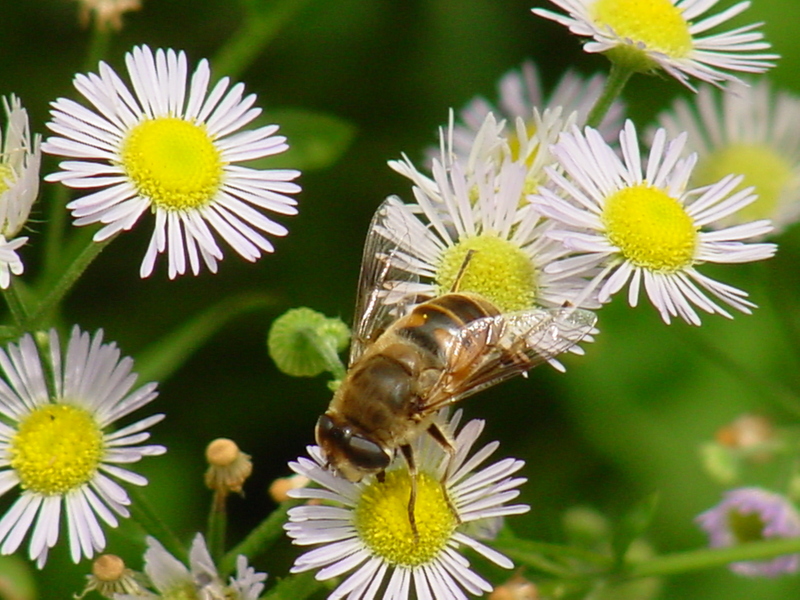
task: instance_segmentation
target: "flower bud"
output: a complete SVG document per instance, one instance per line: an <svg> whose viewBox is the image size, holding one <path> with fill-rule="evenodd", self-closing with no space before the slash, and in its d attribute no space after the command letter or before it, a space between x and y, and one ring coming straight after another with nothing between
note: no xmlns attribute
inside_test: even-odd
<svg viewBox="0 0 800 600"><path fill-rule="evenodd" d="M206 450L206 457L209 467L205 474L205 483L212 490L225 493L232 492L241 493L243 484L252 472L252 464L250 456L240 451L235 442L225 438L218 438L210 443Z"/></svg>

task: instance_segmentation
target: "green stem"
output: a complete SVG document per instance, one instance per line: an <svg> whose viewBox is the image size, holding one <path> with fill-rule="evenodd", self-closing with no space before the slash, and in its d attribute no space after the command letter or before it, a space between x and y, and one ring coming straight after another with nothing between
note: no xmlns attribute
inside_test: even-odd
<svg viewBox="0 0 800 600"><path fill-rule="evenodd" d="M24 331L28 318L28 310L20 295L19 285L14 277L12 277L9 287L3 290L3 295L14 322L19 330Z"/></svg>
<svg viewBox="0 0 800 600"><path fill-rule="evenodd" d="M302 334L308 339L310 343L320 354L325 362L327 370L333 375L335 379L340 381L344 379L346 375L346 368L339 355L331 339L321 335L315 330L311 328L302 329Z"/></svg>
<svg viewBox="0 0 800 600"><path fill-rule="evenodd" d="M262 553L275 542L284 535L283 526L287 519L288 510L292 507L297 505L300 501L290 500L282 503L265 519L254 529L247 536L243 541L226 553L219 563L219 575L224 579L235 570L237 555L244 555L251 560Z"/></svg>
<svg viewBox="0 0 800 600"><path fill-rule="evenodd" d="M662 576L715 567L724 566L732 562L759 560L768 559L787 554L800 553L800 537L790 539L773 539L754 542L731 547L695 550L664 555L655 557L644 562L630 564L623 573L623 577L628 579L645 577Z"/></svg>
<svg viewBox="0 0 800 600"><path fill-rule="evenodd" d="M90 242L84 249L66 269L60 278L52 288L44 299L36 308L32 315L27 319L25 329L34 329L40 326L41 321L49 316L54 309L66 295L93 261L116 236L113 236L101 242Z"/></svg>
<svg viewBox="0 0 800 600"><path fill-rule="evenodd" d="M57 374L52 359L52 351L49 333L42 331L33 331L32 335L40 357L40 362L44 376L44 380L49 398L56 399L56 381L60 378L60 373Z"/></svg>
<svg viewBox="0 0 800 600"><path fill-rule="evenodd" d="M607 555L575 547L552 544L516 538L508 534L503 534L492 542L492 546L506 554L515 560L531 567L549 572L559 577L569 578L575 576L574 571L542 558L547 557L564 561L591 564L599 570L604 571L612 568L615 560Z"/></svg>
<svg viewBox="0 0 800 600"><path fill-rule="evenodd" d="M178 538L160 518L139 489L134 487L128 489L132 500L130 508L133 519L140 524L147 534L151 535L161 542L168 552L181 561L187 564L188 554L184 546Z"/></svg>
<svg viewBox="0 0 800 600"><path fill-rule="evenodd" d="M106 56L110 42L112 33L109 26L100 27L95 19L92 28L92 34L87 52L84 66L86 71L96 71L98 63Z"/></svg>
<svg viewBox="0 0 800 600"><path fill-rule="evenodd" d="M215 562L219 562L224 553L226 533L227 529L227 514L226 507L227 493L218 492L214 492L212 499L208 522L207 534L206 536L208 549Z"/></svg>
<svg viewBox="0 0 800 600"><path fill-rule="evenodd" d="M601 95L589 113L587 117L586 125L595 128L599 126L612 104L621 94L624 88L634 71L619 64L618 62L612 61L610 72Z"/></svg>
<svg viewBox="0 0 800 600"><path fill-rule="evenodd" d="M254 3L258 7L251 7L248 11L242 26L226 43L219 51L212 62L215 71L236 79L251 64L287 21L306 4L307 0L273 0L269 2Z"/></svg>
<svg viewBox="0 0 800 600"><path fill-rule="evenodd" d="M44 238L43 280L48 281L58 270L64 250L64 232L67 220L66 204L68 199L68 188L60 184L53 191L46 221L46 230Z"/></svg>

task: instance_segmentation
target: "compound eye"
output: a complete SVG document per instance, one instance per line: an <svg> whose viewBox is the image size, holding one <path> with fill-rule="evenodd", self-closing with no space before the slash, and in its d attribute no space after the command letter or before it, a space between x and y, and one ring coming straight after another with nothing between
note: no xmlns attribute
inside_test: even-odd
<svg viewBox="0 0 800 600"><path fill-rule="evenodd" d="M318 420L315 433L316 440L318 445L323 446L325 440L340 442L348 437L342 427L336 425L332 419L327 414L323 414Z"/></svg>
<svg viewBox="0 0 800 600"><path fill-rule="evenodd" d="M373 472L385 470L389 465L391 457L383 448L373 441L363 436L356 434L349 439L346 445L346 451L347 457L353 465L365 471Z"/></svg>

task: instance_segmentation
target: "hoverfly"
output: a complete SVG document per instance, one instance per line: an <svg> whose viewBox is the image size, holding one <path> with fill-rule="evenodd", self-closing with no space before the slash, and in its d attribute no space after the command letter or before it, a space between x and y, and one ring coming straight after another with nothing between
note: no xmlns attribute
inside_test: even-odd
<svg viewBox="0 0 800 600"><path fill-rule="evenodd" d="M425 431L452 457L456 448L433 420L439 410L492 385L523 373L573 346L592 330L596 319L592 312L573 308L533 309L502 314L492 303L478 294L454 289L437 297L407 299L406 303L387 300L398 282L415 283L416 277L403 268L408 256L388 229L402 223L396 199L385 200L372 219L364 249L348 371L325 413L317 421L315 436L330 468L355 483L370 473L381 478L399 449L407 463L411 480L408 518L416 535L414 508L416 493L416 466L411 443ZM461 271L469 268L467 257Z"/></svg>

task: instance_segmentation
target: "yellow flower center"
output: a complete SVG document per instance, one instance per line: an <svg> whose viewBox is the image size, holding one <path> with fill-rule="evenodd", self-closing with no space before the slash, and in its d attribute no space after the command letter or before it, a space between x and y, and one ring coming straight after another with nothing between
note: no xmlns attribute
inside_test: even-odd
<svg viewBox="0 0 800 600"><path fill-rule="evenodd" d="M713 152L699 161L692 177L692 184L697 187L714 184L728 174L742 174L744 178L738 189L754 186L758 199L736 213L737 221L741 222L774 217L782 193L793 185L799 185L792 169L792 164L783 156L765 144L736 143L728 145Z"/></svg>
<svg viewBox="0 0 800 600"><path fill-rule="evenodd" d="M186 582L173 587L165 591L161 591L159 598L162 600L198 600L199 598L196 587L190 582Z"/></svg>
<svg viewBox="0 0 800 600"><path fill-rule="evenodd" d="M682 11L669 0L597 0L591 7L592 17L596 25L602 29L610 27L618 37L632 40L635 43L643 43L647 50L660 52L673 59L686 57L693 49L693 40L689 28L689 24L683 16ZM639 71L652 69L655 65L637 46L626 44L617 47L610 52L612 59L622 61L629 67Z"/></svg>
<svg viewBox="0 0 800 600"><path fill-rule="evenodd" d="M204 126L174 117L161 117L143 121L131 129L122 146L121 155L123 168L142 196L149 199L156 207L166 210L183 210L200 208L213 200L222 182L224 165L219 152Z"/></svg>
<svg viewBox="0 0 800 600"><path fill-rule="evenodd" d="M34 410L20 422L17 433L12 437L10 445L11 466L17 473L21 482L21 487L46 496L63 494L75 489L88 482L96 472L104 453L104 441L103 434L97 422L89 412L82 408L66 404L48 404Z"/></svg>
<svg viewBox="0 0 800 600"><path fill-rule="evenodd" d="M482 234L477 236L462 239L455 245L445 250L437 270L435 280L441 294L453 291L453 285L461 272L461 278L455 291L464 291L477 293L492 302L503 312L528 309L533 305L537 293L535 269L530 257L516 244L492 234ZM473 251L465 268L464 264L469 250Z"/></svg>
<svg viewBox="0 0 800 600"><path fill-rule="evenodd" d="M514 123L510 123L507 132L507 141L510 151L510 157L512 161L516 161L523 157L521 156L522 148L522 143L517 134L517 130ZM536 135L537 131L535 121L531 120L526 122L526 134L528 141ZM536 158L539 148L538 143L536 147L528 156L524 157L526 165L531 166Z"/></svg>
<svg viewBox="0 0 800 600"><path fill-rule="evenodd" d="M408 509L410 490L410 479L407 469L388 472L383 483L375 481L364 490L355 511L355 525L360 538L372 552L394 566L415 567L429 563L442 552L458 524L439 481L426 473L419 473L417 477L417 495L414 510L418 538L415 539L409 520Z"/></svg>
<svg viewBox="0 0 800 600"><path fill-rule="evenodd" d="M728 523L731 530L739 543L745 543L763 540L764 538L763 534L765 523L757 512L749 513L742 513L737 510L731 510L728 514Z"/></svg>
<svg viewBox="0 0 800 600"><path fill-rule="evenodd" d="M14 174L12 169L6 164L0 162L0 195L4 193L12 186L9 185L14 183Z"/></svg>
<svg viewBox="0 0 800 600"><path fill-rule="evenodd" d="M541 143L536 143L531 149L528 145L527 153L523 158L522 153L523 150L522 143L517 133L516 127L512 126L507 129L507 141L509 148L511 161L516 161L523 159L526 166L530 170L539 156L541 149ZM519 203L520 208L527 203L526 197L537 192L541 182L540 178L538 173L529 173L526 177L522 196ZM537 130L536 123L533 120L526 122L526 134L528 143L536 134Z"/></svg>
<svg viewBox="0 0 800 600"><path fill-rule="evenodd" d="M633 265L653 271L671 273L692 265L698 241L697 228L679 201L667 195L663 190L644 184L622 189L607 198L601 217L608 238Z"/></svg>

